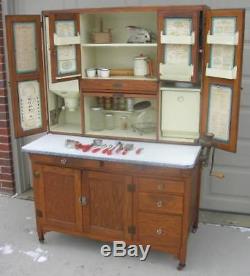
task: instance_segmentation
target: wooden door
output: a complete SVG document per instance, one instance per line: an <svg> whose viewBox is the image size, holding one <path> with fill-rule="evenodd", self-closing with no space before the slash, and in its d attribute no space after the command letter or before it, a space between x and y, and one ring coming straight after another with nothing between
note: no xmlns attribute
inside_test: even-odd
<svg viewBox="0 0 250 276"><path fill-rule="evenodd" d="M67 14L62 13L58 14L49 14L49 36L51 68L51 76L52 82L62 81L76 79L81 76L81 61L80 38L80 23L79 14Z"/></svg>
<svg viewBox="0 0 250 276"><path fill-rule="evenodd" d="M42 165L36 166L33 169L33 174L35 179L34 186L37 208L39 211L38 216L42 221L43 226L52 226L58 229L73 231L82 231L82 211L80 202L81 190L81 174L79 170L66 168Z"/></svg>
<svg viewBox="0 0 250 276"><path fill-rule="evenodd" d="M199 38L199 27L202 22L200 22L202 7L198 6L189 8L185 7L173 8L175 9L169 8L160 10L158 16L158 31L159 29L158 37L159 49L158 54L160 79L164 80L192 82L197 83L199 75L199 47L200 43Z"/></svg>
<svg viewBox="0 0 250 276"><path fill-rule="evenodd" d="M9 78L10 82L12 107L15 133L16 138L17 137L27 136L46 131L47 129L46 111L45 96L46 92L44 80L44 68L43 64L41 20L40 16L36 15L19 15L17 16L6 16L6 26L8 50Z"/></svg>
<svg viewBox="0 0 250 276"><path fill-rule="evenodd" d="M84 201L83 211L84 221L83 220L84 227L84 231L88 232L93 235L102 239L109 240L126 240L130 239L130 235L127 230L132 223L132 193L127 190L132 181L132 177L122 175L89 171L84 171L82 177L82 186Z"/></svg>
<svg viewBox="0 0 250 276"><path fill-rule="evenodd" d="M231 9L229 10L226 9L222 10L207 10L206 14L205 45L205 55L203 83L201 125L201 131L203 135L208 132L214 134L214 146L227 151L236 152L237 144L241 87L242 71L242 64L244 37L244 25L245 11L242 9L235 10Z"/></svg>

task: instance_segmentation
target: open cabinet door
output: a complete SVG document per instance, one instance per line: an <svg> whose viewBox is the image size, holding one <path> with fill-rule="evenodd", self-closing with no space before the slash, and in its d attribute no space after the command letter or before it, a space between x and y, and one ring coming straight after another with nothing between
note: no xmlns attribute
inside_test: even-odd
<svg viewBox="0 0 250 276"><path fill-rule="evenodd" d="M8 51L9 73L11 91L11 95L15 133L15 137L21 137L39 133L47 130L45 95L44 68L42 51L43 47L42 39L41 20L40 16L34 15L6 16L6 26Z"/></svg>
<svg viewBox="0 0 250 276"><path fill-rule="evenodd" d="M242 70L242 59L244 39L244 10L239 9L235 10L207 10L206 14L205 47L205 55L203 84L202 103L202 111L201 126L202 134L210 133L214 133L214 143L215 147L232 152L236 152L237 146L238 128L240 101Z"/></svg>
<svg viewBox="0 0 250 276"><path fill-rule="evenodd" d="M80 25L79 14L65 14L62 13L58 14L49 14L49 36L51 68L51 78L52 82L56 82L75 79L81 77L81 61L80 38Z"/></svg>

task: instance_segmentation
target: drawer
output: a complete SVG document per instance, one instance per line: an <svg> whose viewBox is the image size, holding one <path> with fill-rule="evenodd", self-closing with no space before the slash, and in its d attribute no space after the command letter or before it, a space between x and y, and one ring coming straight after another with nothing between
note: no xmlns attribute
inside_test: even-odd
<svg viewBox="0 0 250 276"><path fill-rule="evenodd" d="M101 164L101 161L83 159L67 157L52 156L42 155L31 155L31 158L32 162L51 165L62 167L77 168L81 169L82 168L91 168L95 169L96 168L100 168Z"/></svg>
<svg viewBox="0 0 250 276"><path fill-rule="evenodd" d="M148 81L134 80L103 80L97 79L99 80L87 79L82 79L81 82L81 92L102 91L109 90L113 92L116 92L125 91L128 93L133 93L135 94L140 91L145 94L147 93L150 94L156 94L158 90L158 85L157 81L153 81L149 80Z"/></svg>
<svg viewBox="0 0 250 276"><path fill-rule="evenodd" d="M167 247L179 249L181 238L182 216L175 216L159 214L151 214L140 212L139 211L137 219L137 236L138 242L145 244L149 244L153 246L160 247Z"/></svg>
<svg viewBox="0 0 250 276"><path fill-rule="evenodd" d="M151 178L145 178L141 177L136 179L137 187L137 191L142 192L164 192L175 193L184 194L184 181L182 180L169 180L171 179L166 180Z"/></svg>
<svg viewBox="0 0 250 276"><path fill-rule="evenodd" d="M183 212L183 198L182 196L164 195L160 194L160 193L156 194L148 193L138 193L138 198L137 196L138 204L138 209L141 211L151 211L159 213L165 213L182 214Z"/></svg>

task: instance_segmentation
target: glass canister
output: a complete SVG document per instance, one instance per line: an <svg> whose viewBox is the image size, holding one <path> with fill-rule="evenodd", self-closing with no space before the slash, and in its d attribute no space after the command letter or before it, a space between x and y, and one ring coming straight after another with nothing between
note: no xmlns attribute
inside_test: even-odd
<svg viewBox="0 0 250 276"><path fill-rule="evenodd" d="M103 108L101 107L91 107L90 118L90 129L94 131L100 131L104 129L104 123Z"/></svg>
<svg viewBox="0 0 250 276"><path fill-rule="evenodd" d="M115 127L114 115L111 113L106 113L105 116L105 128L108 130L113 130Z"/></svg>

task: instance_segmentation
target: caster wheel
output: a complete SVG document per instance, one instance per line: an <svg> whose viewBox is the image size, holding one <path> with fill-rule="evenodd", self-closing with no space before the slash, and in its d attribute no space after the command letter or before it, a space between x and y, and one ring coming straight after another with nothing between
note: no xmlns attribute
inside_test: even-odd
<svg viewBox="0 0 250 276"><path fill-rule="evenodd" d="M185 263L179 263L177 267L177 268L179 271L183 269L186 265Z"/></svg>
<svg viewBox="0 0 250 276"><path fill-rule="evenodd" d="M193 227L192 229L192 233L196 233L198 229L198 227Z"/></svg>

